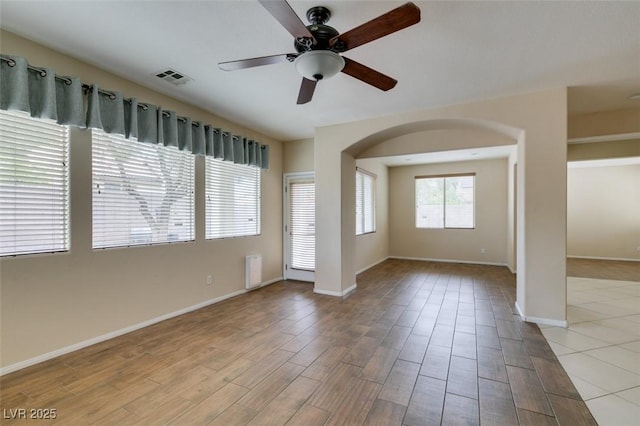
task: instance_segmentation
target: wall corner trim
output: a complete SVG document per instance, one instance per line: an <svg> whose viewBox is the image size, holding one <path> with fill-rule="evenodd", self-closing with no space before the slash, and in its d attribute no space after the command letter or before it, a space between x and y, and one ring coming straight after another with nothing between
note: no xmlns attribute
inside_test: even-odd
<svg viewBox="0 0 640 426"><path fill-rule="evenodd" d="M602 260L611 261L621 261L636 262L640 262L640 258L635 259L633 258L629 258L609 257L589 256L567 255L567 258L580 259Z"/></svg>
<svg viewBox="0 0 640 426"><path fill-rule="evenodd" d="M357 286L358 285L354 283L353 285L346 289L340 292L339 291L321 290L314 288L313 292L316 294L331 296L336 297L343 297L356 290Z"/></svg>
<svg viewBox="0 0 640 426"><path fill-rule="evenodd" d="M278 277L264 282L261 284L259 288L261 288L272 284L277 283L284 280L284 277Z"/></svg>
<svg viewBox="0 0 640 426"><path fill-rule="evenodd" d="M565 320L557 320L545 318L536 317L528 316L523 315L522 311L520 307L516 301L515 303L515 307L517 311L519 316L521 317L523 321L535 323L539 325L545 325L557 327L568 328L568 322Z"/></svg>

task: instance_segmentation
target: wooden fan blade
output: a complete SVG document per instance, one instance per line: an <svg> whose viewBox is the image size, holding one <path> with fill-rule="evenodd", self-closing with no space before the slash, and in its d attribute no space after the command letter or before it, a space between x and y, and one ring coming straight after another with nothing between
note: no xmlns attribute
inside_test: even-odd
<svg viewBox="0 0 640 426"><path fill-rule="evenodd" d="M316 87L317 81L313 80L307 79L303 77L297 101L297 104L304 104L309 102L312 98Z"/></svg>
<svg viewBox="0 0 640 426"><path fill-rule="evenodd" d="M345 60L345 65L342 72L362 81L384 91L387 91L394 88L398 81L390 77L357 62L345 57L342 58Z"/></svg>
<svg viewBox="0 0 640 426"><path fill-rule="evenodd" d="M219 68L225 71L230 71L266 65L289 62L298 55L294 54L279 54L281 55L276 55L238 60L234 61L222 62L218 64Z"/></svg>
<svg viewBox="0 0 640 426"><path fill-rule="evenodd" d="M259 0L260 4L296 39L305 38L311 39L313 44L317 43L314 37L302 21L296 14L288 3L284 0Z"/></svg>
<svg viewBox="0 0 640 426"><path fill-rule="evenodd" d="M342 42L344 51L351 49L403 29L420 22L420 9L414 4L409 2L405 4L363 24L335 37L330 40L330 46L334 46L336 42Z"/></svg>

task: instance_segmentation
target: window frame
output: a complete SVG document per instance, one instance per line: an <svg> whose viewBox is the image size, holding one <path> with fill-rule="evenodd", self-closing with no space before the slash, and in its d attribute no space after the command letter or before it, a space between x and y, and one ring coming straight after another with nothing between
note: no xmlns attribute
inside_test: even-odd
<svg viewBox="0 0 640 426"><path fill-rule="evenodd" d="M38 189L38 194L54 198L54 202L46 202L42 199L39 205L47 207L51 213L46 219L39 221L45 224L51 224L53 218L55 224L45 230L34 225L31 229L38 231L42 237L48 233L52 235L54 231L60 231L59 236L45 240L41 239L38 243L25 244L25 236L19 237L17 233L13 232L13 244L6 244L13 249L6 252L0 252L0 258L23 256L68 253L71 249L71 220L70 216L71 190L71 170L70 166L71 144L70 130L69 126L58 124L51 120L32 117L27 113L16 111L1 110L6 126L1 134L10 135L9 129L15 129L11 138L7 137L6 144L8 150L5 155L13 161L13 170L17 165L17 147L20 139L27 142L19 144L25 147L36 140L40 145L34 154L44 160L30 159L25 165L30 171L35 166L46 169L48 177L60 184L46 186ZM15 174L8 174L11 178L7 189L8 195L17 194L18 179ZM24 215L19 219L15 216L8 225L12 224L15 232L20 226L20 219L24 219ZM45 134L50 132L60 133L61 139L51 137L44 140ZM8 208L8 212L14 211L13 216L18 215L18 210ZM15 196L11 198L14 205L20 202ZM32 139L37 133L41 133L40 139ZM54 167L57 161L62 161L61 167ZM39 249L31 248L38 245L47 246ZM13 127L9 127L10 121L17 124ZM29 193L28 188L23 188L23 193ZM34 128L28 128L32 122ZM43 158L43 154L51 155ZM12 139L14 144L10 147Z"/></svg>
<svg viewBox="0 0 640 426"><path fill-rule="evenodd" d="M377 232L377 201L376 197L377 193L377 175L369 171L362 168L356 167L356 173L355 177L356 181L356 210L355 214L356 228L356 236L363 235L372 234ZM369 231L366 225L367 225L366 207L367 196L366 192L365 179L370 179L371 185L371 191L370 198L371 204L370 208L371 212L371 228ZM362 200L358 200L358 175L362 176ZM361 201L362 209L361 217L358 213L358 201ZM358 221L361 220L361 226L362 232L358 232Z"/></svg>
<svg viewBox="0 0 640 426"><path fill-rule="evenodd" d="M446 230L472 230L476 229L476 172L469 172L467 173L461 173L415 176L414 179L414 217L415 229ZM452 226L447 226L447 219L446 210L447 206L446 187L446 180L450 178L458 178L461 177L472 177L472 201L471 205L472 209L472 223L470 227ZM429 226L419 226L418 221L418 202L417 198L418 184L418 180L425 180L429 179L443 179L443 200L442 207L443 227Z"/></svg>
<svg viewBox="0 0 640 426"><path fill-rule="evenodd" d="M205 159L205 186L204 190L205 206L205 240L217 240L233 238L254 237L262 235L262 172L261 168L244 164L236 163L208 156ZM214 213L210 204L210 165L215 164L220 165L221 169L237 168L238 172L243 171L249 171L254 175L250 178L256 178L255 182L249 184L255 188L255 212L249 215L256 227L255 232L239 232L237 227L234 231L227 234L213 234L214 229L211 229L210 217ZM231 178L239 176L235 174L227 174L222 170L217 172L224 178ZM223 188L231 190L229 183L218 182ZM235 213L230 220L232 221L236 219ZM240 208L247 207L240 204ZM244 178L250 177L246 174ZM241 186L240 189L246 189Z"/></svg>

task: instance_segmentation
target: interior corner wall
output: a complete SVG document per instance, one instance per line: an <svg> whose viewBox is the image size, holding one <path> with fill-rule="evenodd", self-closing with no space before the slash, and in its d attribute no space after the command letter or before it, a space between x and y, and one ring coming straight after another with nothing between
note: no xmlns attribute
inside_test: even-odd
<svg viewBox="0 0 640 426"><path fill-rule="evenodd" d="M342 154L340 150L319 149L319 143L314 143L314 164L316 199L315 215L316 219L316 266L314 290L319 290L327 294L340 294L355 282L355 267L353 279L348 279L348 284L344 284L342 278L342 240L339 236L343 233L342 208L341 173L342 167ZM352 233L355 239L355 223ZM353 181L355 187L355 175ZM355 217L355 206L353 210Z"/></svg>
<svg viewBox="0 0 640 426"><path fill-rule="evenodd" d="M195 306L201 306L244 291L245 255L262 254L262 277L264 282L281 278L282 272L282 144L256 132L195 107L181 102L9 33L2 32L2 53L25 57L32 65L52 67L61 74L79 76L84 82L98 83L102 89L121 91L125 95L162 106L193 118L260 141L270 146L270 170L262 172L261 236L210 240L204 240L204 158L196 157L196 240L191 242L101 250L91 249L91 135L89 130L72 129L70 170L71 200L71 250L67 253L18 256L0 259L0 312L1 366L4 371L65 350ZM213 285L206 285L206 275L213 275Z"/></svg>
<svg viewBox="0 0 640 426"><path fill-rule="evenodd" d="M356 165L376 174L376 232L357 236L355 244L355 268L357 272L363 271L385 259L389 256L388 215L388 176L387 167L379 159L356 159ZM292 173L314 171L314 139L309 139L290 141L283 143L283 173Z"/></svg>
<svg viewBox="0 0 640 426"><path fill-rule="evenodd" d="M507 161L508 179L507 226L507 266L513 273L517 273L517 231L517 214L516 210L517 202L517 152L513 152L509 157Z"/></svg>
<svg viewBox="0 0 640 426"><path fill-rule="evenodd" d="M623 260L640 261L640 175L640 164L598 167L569 167L568 172L568 220L567 249L569 257L578 257Z"/></svg>
<svg viewBox="0 0 640 426"><path fill-rule="evenodd" d="M341 153L340 172L340 179L343 186L342 190L337 195L341 200L340 225L342 229L342 234L352 233L353 238L343 238L341 241L341 268L340 291L343 296L356 286L356 281L355 277L357 269L356 264L355 214L356 184L355 174L356 168L356 163L354 158L345 152Z"/></svg>
<svg viewBox="0 0 640 426"><path fill-rule="evenodd" d="M525 320L557 326L566 326L566 209L567 199L566 180L567 144L566 140L567 124L567 98L565 89L547 92L547 107L541 106L546 102L539 98L533 101L535 110L529 112L531 121L518 141L517 166L517 268L517 295L516 308Z"/></svg>
<svg viewBox="0 0 640 426"><path fill-rule="evenodd" d="M356 166L368 171L376 175L375 194L375 206L376 232L356 236L355 261L357 274L386 259L389 255L389 194L388 171L387 166L377 159L356 159Z"/></svg>
<svg viewBox="0 0 640 426"><path fill-rule="evenodd" d="M391 131L402 131L412 123L432 123L445 125L451 122L463 122L473 126L493 127L499 133L507 132L518 141L517 254L518 275L517 280L517 305L521 315L527 320L557 324L566 324L566 214L567 88L560 88L544 91L434 109L409 112L356 122L317 128L315 138L314 160L316 176L317 254L315 287L321 289L340 289L348 287L356 278L348 274L344 264L350 259L339 250L349 245L346 240L355 240L355 230L347 223L341 222L345 202L354 203L341 195L353 181L342 181L336 170L342 170L343 157L351 147L365 148L367 143L380 143L379 135L384 135L386 141L394 136Z"/></svg>
<svg viewBox="0 0 640 426"><path fill-rule="evenodd" d="M508 172L506 159L487 160L471 161L396 167L392 167L389 174L390 242L390 253L394 257L486 264L507 265ZM458 174L475 173L475 225L473 229L432 229L416 228L415 211L415 177L420 176Z"/></svg>

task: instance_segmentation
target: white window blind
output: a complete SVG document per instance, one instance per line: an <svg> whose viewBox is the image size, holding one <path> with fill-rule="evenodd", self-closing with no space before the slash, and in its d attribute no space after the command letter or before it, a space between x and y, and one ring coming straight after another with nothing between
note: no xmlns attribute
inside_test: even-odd
<svg viewBox="0 0 640 426"><path fill-rule="evenodd" d="M290 216L289 222L290 244L290 260L289 264L291 268L311 271L315 271L315 185L314 181L297 181L290 182L288 187Z"/></svg>
<svg viewBox="0 0 640 426"><path fill-rule="evenodd" d="M416 227L421 228L474 228L474 194L475 174L470 174L460 175L425 177L417 177L415 186L416 194Z"/></svg>
<svg viewBox="0 0 640 426"><path fill-rule="evenodd" d="M375 176L359 168L356 172L356 235L375 232L376 228L375 213Z"/></svg>
<svg viewBox="0 0 640 426"><path fill-rule="evenodd" d="M206 239L212 239L256 235L260 235L261 229L260 205L261 201L261 176L259 168L220 160L209 157L205 157L206 177L205 189L206 201Z"/></svg>
<svg viewBox="0 0 640 426"><path fill-rule="evenodd" d="M12 112L1 110L0 115L0 256L65 251L69 250L69 147L68 128L49 121L34 119L23 113Z"/></svg>
<svg viewBox="0 0 640 426"><path fill-rule="evenodd" d="M191 153L180 151L176 148L137 142L118 135L107 134L100 130L93 129L92 159L93 163L93 248L117 247L194 240L194 157Z"/></svg>

